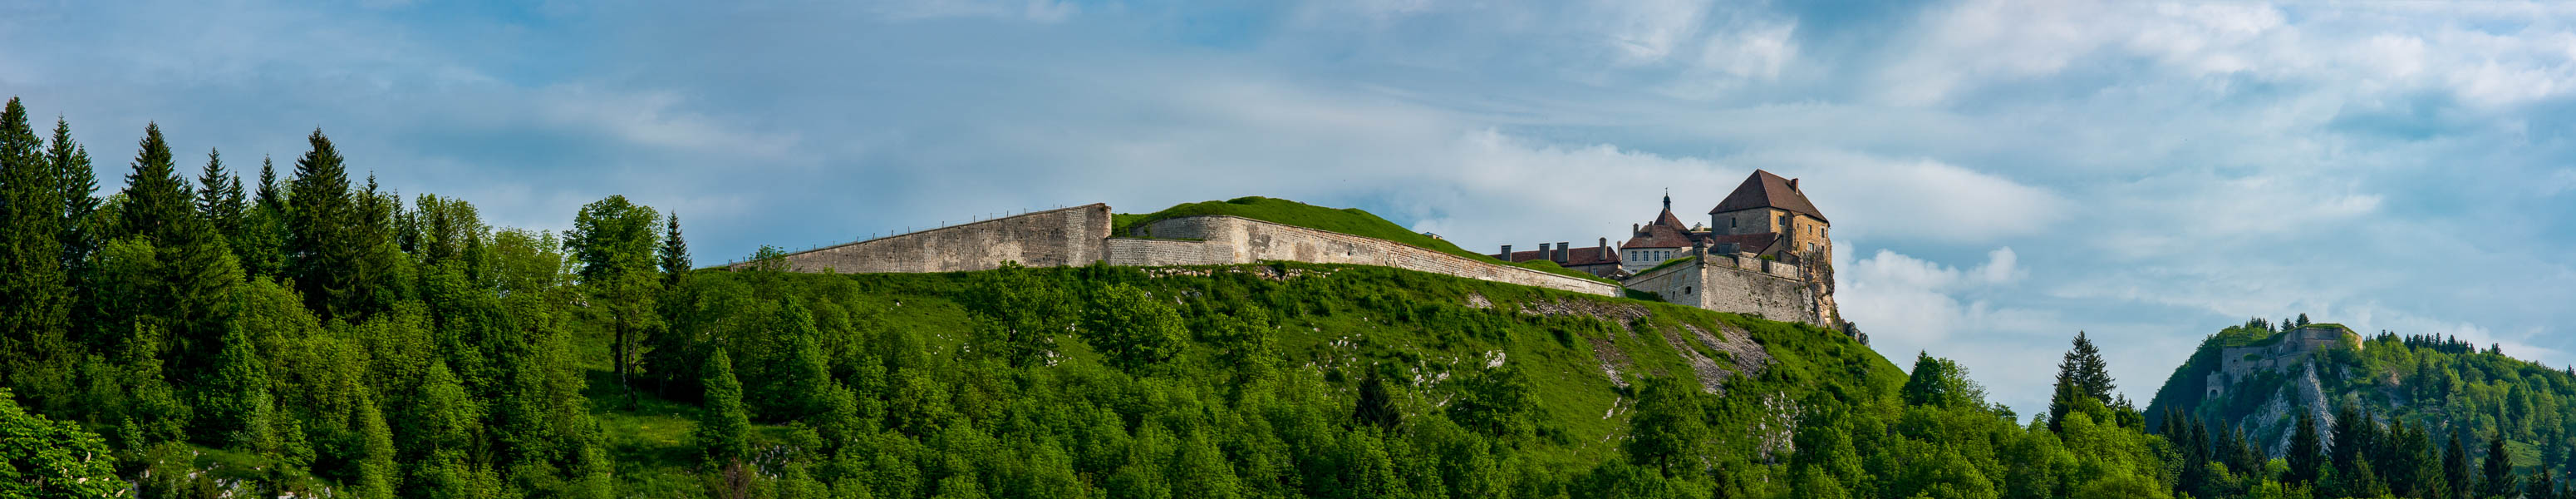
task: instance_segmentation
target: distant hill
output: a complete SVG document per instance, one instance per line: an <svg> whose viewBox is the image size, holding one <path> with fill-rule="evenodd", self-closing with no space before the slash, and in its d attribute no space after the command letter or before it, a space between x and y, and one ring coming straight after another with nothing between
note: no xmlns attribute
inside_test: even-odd
<svg viewBox="0 0 2576 499"><path fill-rule="evenodd" d="M2426 460L2439 463L2440 456L2407 456L2414 451L2444 451L2452 437L2459 437L2471 461L2486 460L2490 441L2499 434L2517 476L2549 471L2561 483L2570 464L2568 435L2576 431L2576 376L2566 370L2512 358L2493 346L2482 348L2448 337L2352 334L2346 342L2271 366L2244 369L2243 375L2211 376L2233 359L2241 364L2266 358L2296 327L2257 320L2213 333L2164 383L2146 410L2149 428L2167 428L2169 418L2182 416L2216 428L2239 429L2268 456L2284 456L2292 449L2298 415L2308 414L2327 448L2335 445L2337 425L2352 425L2348 419L2366 419L2379 437L2347 437L2373 439L2361 460L2381 460L2373 466L2379 483L2402 488L2405 482L2420 481L2413 470L2391 470L2392 466ZM2331 488L2360 481L2360 477L2349 477L2325 490L2350 493L2358 490ZM2401 441L2388 432L2401 426L2411 433ZM2343 329L2340 325L2320 324L2310 326Z"/></svg>

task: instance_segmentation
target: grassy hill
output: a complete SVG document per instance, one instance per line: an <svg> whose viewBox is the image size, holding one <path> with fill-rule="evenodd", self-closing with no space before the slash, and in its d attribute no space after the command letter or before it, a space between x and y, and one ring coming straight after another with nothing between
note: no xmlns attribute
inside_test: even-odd
<svg viewBox="0 0 2576 499"><path fill-rule="evenodd" d="M672 324L678 331L705 328L710 345L734 345L743 366L767 363L773 320L790 302L809 316L831 372L848 374L860 399L911 400L893 379L915 376L948 391L935 409L889 405L859 411L902 422L910 410L947 414L947 426L986 429L1014 454L1042 454L1052 440L1085 471L1082 413L1115 419L1122 435L1207 438L1225 452L1245 482L1308 484L1301 494L1333 496L1306 478L1253 474L1299 472L1263 468L1266 458L1295 463L1305 457L1262 455L1265 444L1330 454L1352 433L1372 430L1346 422L1377 382L1406 434L1460 432L1461 406L1502 369L1523 377L1529 398L1525 432L1478 433L1469 441L1518 449L1488 454L1534 490L1563 489L1583 471L1618 457L1648 379L1674 380L1706 395L1713 412L1735 416L1712 421L1713 441L1740 457L1786 445L1784 404L1827 388L1889 395L1905 376L1893 363L1842 335L1810 327L1640 300L1592 296L1379 267L1282 263L1189 268L1016 268L970 273L826 275L708 272L695 273L686 306L705 315ZM1097 304L1106 289L1137 289L1181 327L1186 338L1166 361L1141 371L1122 370L1088 333L1041 334L1046 349L1031 366L1013 366L996 340L1002 323L1058 318ZM618 432L663 436L614 439L626 492L699 493L685 442L689 401L648 399L639 410L609 410L602 420ZM800 449L794 427L816 426L812 418L754 413L758 446ZM1440 473L1437 459L1395 461L1398 473ZM887 436L937 448L942 433L905 436L892 421ZM793 391L795 387L762 388L778 378L744 373L748 392ZM1256 348L1224 332L1245 328L1264 338ZM1397 453L1432 452L1440 444L1424 438ZM1315 417L1324 426L1295 430L1276 426ZM679 374L671 393L696 393ZM1131 442L1095 451L1123 457ZM1251 362L1236 353L1247 348L1265 352ZM1245 363L1267 366L1253 375Z"/></svg>
<svg viewBox="0 0 2576 499"><path fill-rule="evenodd" d="M1490 256L1461 248L1445 240L1429 237L1357 208L1335 209L1280 199L1254 196L1221 201L1210 201L1182 204L1148 214L1114 214L1112 235L1130 235L1132 230L1155 221L1188 216L1229 215L1276 223L1388 240L1485 262L1503 264L1606 282L1615 282L1584 272L1566 269L1550 261L1504 262Z"/></svg>

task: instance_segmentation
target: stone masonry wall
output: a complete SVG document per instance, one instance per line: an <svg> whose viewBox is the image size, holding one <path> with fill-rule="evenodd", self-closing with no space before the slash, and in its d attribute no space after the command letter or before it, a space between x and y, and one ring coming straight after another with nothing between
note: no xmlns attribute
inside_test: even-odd
<svg viewBox="0 0 2576 499"><path fill-rule="evenodd" d="M1736 258L1725 255L1710 255L1701 259L1650 271L1626 280L1628 289L1658 293L1665 301L1711 310L1756 315L1771 320L1799 322L1822 326L1814 295L1793 266L1754 258Z"/></svg>
<svg viewBox="0 0 2576 499"><path fill-rule="evenodd" d="M789 254L785 259L791 271L804 272L875 273L900 272L914 273L989 270L1007 260L1034 267L1086 265L1104 259L1103 241L1112 226L1110 208L1104 204L1091 204L949 226Z"/></svg>
<svg viewBox="0 0 2576 499"><path fill-rule="evenodd" d="M1607 296L1621 296L1621 288L1615 284L1469 259L1464 257L1390 241L1229 216L1192 216L1155 221L1142 228L1143 233L1160 238L1198 239L1185 241L1115 238L1108 243L1112 264L1161 265L1203 265L1252 263L1271 260L1318 263L1379 265L1462 277ZM1187 248L1193 243L1200 247L1194 251Z"/></svg>

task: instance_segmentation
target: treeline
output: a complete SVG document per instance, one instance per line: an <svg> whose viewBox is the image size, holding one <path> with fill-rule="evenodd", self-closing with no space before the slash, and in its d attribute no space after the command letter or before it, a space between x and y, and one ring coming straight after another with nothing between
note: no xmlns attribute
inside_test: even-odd
<svg viewBox="0 0 2576 499"><path fill-rule="evenodd" d="M87 148L71 139L69 125L58 118L49 141L34 134L25 108L13 98L0 116L0 321L6 321L0 378L15 403L66 430L98 435L111 452L82 452L86 463L110 464L116 476L21 477L27 496L80 497L127 477L145 497L196 497L226 486L265 495L285 492L363 497L609 496L613 466L602 449L575 343L591 323L633 327L646 317L622 298L644 287L659 292L668 273L653 265L667 219L615 196L583 209L580 228L564 236L487 227L466 202L426 194L404 201L378 187L371 176L359 184L328 137L317 129L286 175L264 157L252 181L210 149L193 182L178 171L178 158L156 126L144 126L124 189L99 197ZM679 270L688 267L684 249L663 259Z"/></svg>

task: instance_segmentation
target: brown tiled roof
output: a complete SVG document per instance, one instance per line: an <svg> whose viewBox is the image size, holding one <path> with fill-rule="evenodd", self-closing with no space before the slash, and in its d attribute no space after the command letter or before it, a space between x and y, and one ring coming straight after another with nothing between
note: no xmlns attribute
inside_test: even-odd
<svg viewBox="0 0 2576 499"><path fill-rule="evenodd" d="M1645 226L1621 247L1626 248L1680 248L1690 246L1693 239L1684 229L1669 225L1656 224ZM1667 211L1665 216L1671 215Z"/></svg>
<svg viewBox="0 0 2576 499"><path fill-rule="evenodd" d="M1757 170L1708 213L1713 214L1760 208L1776 208L1807 215L1829 222L1799 190L1792 188L1790 180L1763 170Z"/></svg>
<svg viewBox="0 0 2576 499"><path fill-rule="evenodd" d="M1572 266L1620 263L1618 253L1610 248L1594 247L1574 247L1567 250L1568 258L1566 262L1560 262L1561 266ZM1538 251L1515 251L1507 258L1498 254L1490 256L1513 263L1536 260L1552 260L1553 250L1540 250Z"/></svg>

